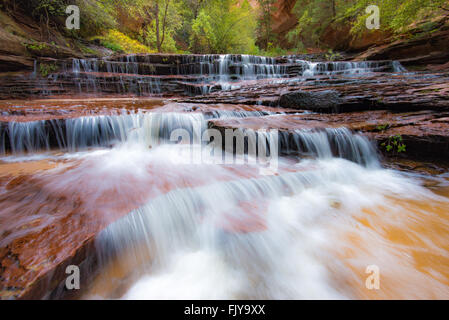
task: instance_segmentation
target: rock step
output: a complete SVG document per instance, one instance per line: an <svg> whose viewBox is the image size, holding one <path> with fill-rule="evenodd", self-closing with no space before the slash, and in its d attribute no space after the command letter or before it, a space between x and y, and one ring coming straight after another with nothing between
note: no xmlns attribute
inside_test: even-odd
<svg viewBox="0 0 449 320"><path fill-rule="evenodd" d="M346 128L354 132L360 132L376 142L379 151L386 157L397 157L415 160L436 161L449 159L449 112L424 111L418 112L395 113L387 111L374 111L370 112L356 112L340 114L336 114L331 117L324 114L293 114L258 117L251 117L240 119L215 119L209 121L211 128L217 129L222 132L226 129L244 129L259 130L278 129L283 137L280 142L281 152L288 154L297 154L299 146L295 137L297 130L320 131L338 128ZM389 151L381 144L386 143L395 136L400 136L406 147L406 152L398 153L396 149Z"/></svg>
<svg viewBox="0 0 449 320"><path fill-rule="evenodd" d="M79 68L81 71L88 72L132 73L150 75L184 75L207 74L220 74L221 60L208 60L195 62L191 62L161 63L124 61L120 61L101 59L81 60L77 59L70 61L63 61L61 64L64 70L70 71L71 67ZM392 72L397 71L398 66L392 61L371 61L349 62L317 62L312 65L306 61L279 63L275 60L271 61L254 61L250 63L247 61L234 61L230 60L226 65L227 72L231 75L241 75L249 71L249 67L256 72L278 72L278 74L301 74L312 67L316 74L330 73L359 72L363 70L368 70L372 72Z"/></svg>
<svg viewBox="0 0 449 320"><path fill-rule="evenodd" d="M249 129L253 130L268 129L276 129L286 134L281 143L281 151L288 153L299 151L291 135L297 130L322 130L339 128L343 127L355 132L361 132L378 142L379 150L388 156L394 155L379 145L395 135L401 135L404 142L407 146L407 152L400 156L418 160L449 159L449 112L425 111L417 112L395 113L388 111L373 111L371 112L354 112L334 115L330 117L324 114L301 114L265 115L261 113L258 117L250 116L241 118L213 119L209 120L209 126L222 131L226 129ZM64 150L68 146L62 141L71 135L66 132L66 120L62 119L42 120L38 131L28 130L26 132L36 137L30 137L35 143L38 149L49 149ZM10 126L11 122L1 121L0 126L0 136L3 142L1 154L12 150L10 142L12 138L10 130L17 130ZM88 147L98 145L98 137L103 135L104 124L97 122L97 128L91 128L88 133L97 134L91 137L87 135L84 140L84 145L79 147ZM110 135L110 141L104 141L104 146L116 139ZM46 137L45 141L39 141L40 137ZM28 142L24 141L24 145Z"/></svg>
<svg viewBox="0 0 449 320"><path fill-rule="evenodd" d="M449 110L449 73L409 73L397 74L379 73L352 78L335 78L324 76L299 81L295 79L281 79L265 82L261 81L255 84L242 85L238 88L229 91L213 92L205 96L199 96L179 99L180 102L199 103L223 103L246 104L260 104L269 106L328 113L335 113L374 110L392 110L396 111L431 110L442 111Z"/></svg>
<svg viewBox="0 0 449 320"><path fill-rule="evenodd" d="M218 61L224 57L224 55L213 54L209 55L189 54L190 55L176 54L135 54L131 55L118 55L107 58L111 61L124 62L133 62L157 64L186 64ZM250 61L269 61L272 63L289 63L287 58L278 57L274 58L268 57L254 56L234 54L231 54L226 56L228 60L235 62L242 62L245 58Z"/></svg>
<svg viewBox="0 0 449 320"><path fill-rule="evenodd" d="M285 58L274 58L237 55L129 55L125 56L117 56L101 59L58 59L42 58L35 62L34 67L35 71L20 75L7 74L0 77L0 99L19 98L22 91L22 96L35 96L39 95L50 96L65 94L96 93L101 94L162 95L168 96L179 95L202 95L231 88L230 84L225 86L213 82L234 82L242 80L279 79L284 78L301 77L307 73L307 78L317 79L316 85L327 85L335 81L342 75L362 72L389 73L397 70L397 66L393 61L329 62L310 63L305 61ZM46 77L40 77L39 74L43 67L52 72ZM302 79L290 79L297 82ZM196 84L189 85L189 81Z"/></svg>

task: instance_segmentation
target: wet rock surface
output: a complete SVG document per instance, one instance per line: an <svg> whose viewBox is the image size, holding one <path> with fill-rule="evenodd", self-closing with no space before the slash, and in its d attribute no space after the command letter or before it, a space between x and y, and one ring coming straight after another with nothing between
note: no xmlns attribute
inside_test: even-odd
<svg viewBox="0 0 449 320"><path fill-rule="evenodd" d="M240 119L210 120L211 126L220 130L229 129L243 129L262 130L276 129L286 133L293 133L297 130L324 130L328 128L348 128L355 132L360 132L376 141L379 150L388 158L405 158L432 161L447 160L449 156L449 131L448 112L423 111L419 112L395 113L388 111L373 111L369 112L358 112L328 115L324 114L291 114ZM394 150L389 151L382 144L388 141L389 137L400 136L406 146L406 152L399 153ZM289 148L293 145L287 145L283 148Z"/></svg>
<svg viewBox="0 0 449 320"><path fill-rule="evenodd" d="M449 75L445 73L421 73L387 74L382 73L357 77L334 77L320 76L308 79L280 79L276 81L261 82L255 85L242 83L240 88L223 92L214 92L205 96L200 96L179 100L184 102L258 104L310 110L320 112L328 112L332 113L371 110L382 110L403 111L432 109L433 110L449 110ZM318 103L324 103L324 108ZM291 99L286 97L296 97Z"/></svg>
<svg viewBox="0 0 449 320"><path fill-rule="evenodd" d="M30 151L64 152L60 141L69 137L77 140L79 136L69 134L77 124L88 123L91 140L85 138L86 147L98 147L98 137L117 138L119 130L114 121L96 121L96 117L130 116L142 112L190 114L203 116L210 128L251 130L276 129L282 132L281 150L291 155L298 155L302 146L292 137L299 131L330 132L333 150L338 147L339 128L347 128L349 132L360 133L374 141L388 164L403 163L397 168L410 170L421 166L407 161L424 161L439 165L449 159L449 74L445 72L408 72L392 61L364 62L303 62L306 57L294 56L273 59L232 56L135 55L114 57L104 60L45 60L46 64L56 63L59 69L44 77L36 74L36 70L18 74L7 73L0 76L0 97L4 99L14 97L22 99L0 101L0 126L4 155L28 155ZM152 191L144 192L152 184L165 193L180 185L173 182L181 179L183 188L208 183L185 170L159 180L136 181L124 175L101 190L85 181L107 179L107 176L83 177L82 181L72 181L69 174L66 180L73 183L69 186L55 184L66 172L76 170L80 173L102 171L75 160L26 161L22 167L6 162L0 163L1 210L0 215L0 297L4 299L58 297L64 296L65 266L72 264L80 265L93 276L98 262L95 256L95 239L104 228L124 216L155 195ZM387 150L386 144L399 135L406 151ZM147 168L154 176L170 170L162 168ZM56 100L22 100L37 97L58 96ZM256 173L249 170L239 174L246 178L255 177ZM35 150L22 141L38 144L41 149ZM18 67L21 63L30 67L30 61L14 61ZM33 139L26 140L22 133L35 134ZM123 189L117 184L125 182L133 185ZM214 180L227 179L226 175L216 175ZM426 164L427 171L437 170ZM132 133L136 129L131 125L127 127Z"/></svg>

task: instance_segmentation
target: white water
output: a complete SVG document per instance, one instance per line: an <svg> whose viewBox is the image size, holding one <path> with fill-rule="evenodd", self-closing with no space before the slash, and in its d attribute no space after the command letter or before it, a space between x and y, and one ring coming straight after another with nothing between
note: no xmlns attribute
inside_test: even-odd
<svg viewBox="0 0 449 320"><path fill-rule="evenodd" d="M447 289L437 271L419 273L412 258L415 247L389 242L381 236L383 228L399 225L412 236L431 244L439 254L445 255L438 242L400 224L418 219L415 209L400 203L416 201L449 207L449 201L432 193L415 181L380 167L375 149L367 139L342 128L319 131L301 130L288 137L281 135L281 142L289 146L285 151L297 156L293 159L280 158L277 172L258 163L228 166L218 164L205 152L202 164L192 164L189 159L190 145L167 144L169 133L174 129L183 128L190 132L197 126L204 130L210 117L241 117L254 115L250 113L217 112L206 116L199 113L135 113L64 120L64 125L55 124L52 130L61 131L60 151L69 153L49 154L47 159L76 161L76 166L70 169L63 166L43 180L48 193L77 194L79 187L86 195L84 209L100 208L104 192L111 189L129 205L138 199L142 205L106 228L96 239L102 270L107 270L110 264L123 266L124 274L120 280L126 283L117 295L115 288L101 291L98 279L84 298L163 299L342 299L360 298L357 291L364 291L364 280L354 280L354 267L362 274L368 265L379 265L382 271L383 285L397 290L395 298L444 296ZM42 160L46 156L34 153L41 148L46 149L51 142L44 121L26 124L12 123L9 128L14 138L16 155L1 158L5 162ZM367 208L384 220L378 230L364 227L358 220ZM356 233L364 244L360 249L345 238L348 232ZM344 259L348 250L358 252L354 258ZM89 145L104 148L97 150L82 150ZM423 215L432 216L432 212L421 208ZM114 284L113 277L106 276L109 285ZM444 220L438 225L445 226Z"/></svg>
<svg viewBox="0 0 449 320"><path fill-rule="evenodd" d="M369 61L347 62L343 61L333 62L312 62L304 60L291 60L291 62L302 65L303 67L302 77L312 77L320 75L325 75L329 76L338 75L350 75L365 74L375 72L403 72L407 70L397 61Z"/></svg>
<svg viewBox="0 0 449 320"><path fill-rule="evenodd" d="M399 206L392 198L428 201L448 201L422 188L415 182L400 176L394 172L376 167L367 168L346 160L326 157L301 161L293 165L281 160L280 175L266 174L262 170L252 178L245 178L220 166L190 166L185 160L183 147L163 145L140 156L150 160L153 165L160 163L173 168L172 174L183 172L182 176L210 177L206 185L178 188L162 194L110 226L101 233L97 243L102 261L109 261L107 257L120 257L126 252L127 260L135 260L133 274L142 274L120 297L126 299L347 299L355 297L352 290L340 284L340 280L351 275L351 271L335 253L344 248L344 240L339 239L339 230L357 228L356 216L360 215L363 208L374 208L380 204L389 208L391 212L402 210L405 216L413 212ZM367 265L376 264L387 270L397 270L396 257L404 248L386 247L383 255L368 255L359 261L362 272ZM116 166L126 166L122 151L112 151L105 157ZM372 241L370 250L382 251L383 240ZM433 284L436 291L440 286L429 275L422 280ZM217 176L227 175L230 181L218 181ZM412 266L401 260L404 270L409 270ZM144 263L137 263L146 256L152 257ZM288 167L290 172L283 171Z"/></svg>
<svg viewBox="0 0 449 320"><path fill-rule="evenodd" d="M149 55L128 55L117 58L89 59L72 59L70 63L63 62L61 68L63 72L50 74L46 79L36 78L37 63L31 78L35 80L45 96L64 92L74 86L81 94L91 93L102 94L130 94L147 96L178 93L200 94L204 95L216 90L231 90L241 87L243 81L254 81L262 79L282 79L294 77L295 81L302 79L323 75L330 76L354 76L377 72L406 72L405 68L397 61L365 61L353 62L347 61L325 62L313 62L292 58L282 59L259 56L243 55L193 55L179 56L176 61L167 63ZM165 78L166 75L179 76L179 79Z"/></svg>
<svg viewBox="0 0 449 320"><path fill-rule="evenodd" d="M137 282L124 297L132 299L192 299L235 299L242 298L265 299L317 298L345 298L333 287L324 264L329 257L321 257L316 251L328 240L323 228L323 220L331 217L330 204L339 198L333 199L332 190L320 191L328 183L339 184L348 178L338 173L344 163L323 162L321 171L287 175L277 178L270 177L251 180L239 180L229 183L217 183L200 188L177 190L155 200L108 228L99 239L117 248L124 244L130 245L144 242L154 257L149 274ZM247 213L238 206L241 201L261 202L266 201L267 209L257 213L266 225L268 230L243 233L222 230L229 219L247 223ZM141 247L134 254L139 256Z"/></svg>
<svg viewBox="0 0 449 320"><path fill-rule="evenodd" d="M211 89L209 82L223 90L230 90L238 87L234 82L244 80L253 80L269 78L279 78L285 76L286 69L273 58L245 55L203 55L201 56L186 56L182 58L182 64L175 69L171 70L171 74L200 76L200 81L205 81L204 85L201 89L203 94L207 94ZM78 88L80 92L92 92L104 90L101 77L89 74L97 73L101 70L100 65L104 65L103 71L112 74L120 75L119 87L117 88L118 92L126 93L127 91L131 93L143 92L145 94L159 94L162 90L160 80L156 77L144 77L155 74L155 71L149 72L150 59L133 55L128 55L117 61L110 61L106 59L101 60L97 59L73 59L72 66L72 72L75 74ZM130 82L123 78L122 74L137 75L143 75L138 78L139 88L132 88L133 81ZM148 66L145 68L139 68L139 63L144 63ZM82 72L84 77L79 77Z"/></svg>
<svg viewBox="0 0 449 320"><path fill-rule="evenodd" d="M172 131L179 128L183 128L190 132L197 122L200 127L206 125L204 116L200 113L161 113L143 112L139 110L130 112L124 111L117 115L91 116L75 118L24 122L16 122L12 121L0 127L2 143L0 145L0 151L4 154L8 151L17 155L42 151L48 151L53 148L60 150L73 152L92 147L106 147L127 141L130 136L135 136L141 130L152 132L146 136L159 140L164 139L168 140ZM239 112L225 112L225 114L242 117L252 115ZM218 111L210 115L212 118L220 116L220 112Z"/></svg>
<svg viewBox="0 0 449 320"><path fill-rule="evenodd" d="M189 146L163 144L151 149L142 144L139 135L108 151L90 155L87 161L101 165L101 176L125 171L140 180L148 175L146 168L150 165L157 174L154 178L174 182L176 187L166 191L151 185L158 195L147 203L106 228L97 239L100 260L105 268L111 260L116 264L130 264L127 288L119 297L125 299L349 299L357 297L352 289L340 284L353 275L339 255L346 246L340 234L347 229L358 230L356 218L364 208L376 208L380 203L392 212L402 211L404 215L413 215L413 211L398 204L395 198L448 203L446 199L434 195L412 180L403 177L392 171L379 168L375 152L367 140L344 131L336 130L333 135L329 132L298 132L298 138L312 156L311 160L299 159L294 164L281 158L278 173L270 172L257 165L238 166L233 170L206 160L202 165L192 165L186 156ZM374 237L365 256L355 260L362 270L370 264L380 265L385 272L398 271L397 255L405 248L385 245L384 240ZM346 145L345 149L357 163L333 157L329 143L337 139L335 146ZM445 289L430 276L420 275L422 281L438 292ZM108 298L111 293L94 291L85 298ZM401 269L413 273L411 263L400 259ZM418 289L420 284L409 283L410 288ZM388 211L378 213L388 219ZM366 235L374 236L369 229ZM378 253L370 256L369 251Z"/></svg>

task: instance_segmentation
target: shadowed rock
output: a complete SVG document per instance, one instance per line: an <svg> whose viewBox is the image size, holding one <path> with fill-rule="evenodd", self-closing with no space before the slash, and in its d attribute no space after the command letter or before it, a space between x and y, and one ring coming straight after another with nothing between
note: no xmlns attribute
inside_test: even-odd
<svg viewBox="0 0 449 320"><path fill-rule="evenodd" d="M339 93L333 90L327 90L319 92L310 92L299 90L300 91L291 92L281 95L279 102L279 106L285 108L320 111L323 110L328 112L337 110L342 101L339 96Z"/></svg>

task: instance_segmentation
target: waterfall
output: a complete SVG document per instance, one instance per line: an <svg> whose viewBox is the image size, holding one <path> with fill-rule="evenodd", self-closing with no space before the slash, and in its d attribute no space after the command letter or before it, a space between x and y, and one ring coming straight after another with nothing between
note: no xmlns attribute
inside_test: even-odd
<svg viewBox="0 0 449 320"><path fill-rule="evenodd" d="M5 155L10 152L14 155L27 154L54 149L70 152L74 152L92 147L110 147L118 144L129 143L136 143L146 147L154 147L171 140L177 129L182 129L184 133L189 135L189 143L199 143L203 134L208 127L208 120L219 118L240 118L258 115L267 115L267 112L249 111L215 111L204 114L200 113L161 113L137 111L135 112L123 112L117 115L89 116L76 118L34 121L28 122L9 122L0 124L1 136L0 152ZM345 128L328 129L322 130L297 130L291 133L281 131L275 142L269 137L267 132L260 131L244 130L241 134L262 139L268 150L305 157L328 159L335 157L347 159L364 166L378 166L378 160L375 148L366 137L356 134ZM234 148L232 143L225 148ZM249 141L255 146L257 141ZM245 142L246 150L249 142ZM226 150L231 153L236 150Z"/></svg>
<svg viewBox="0 0 449 320"><path fill-rule="evenodd" d="M130 55L121 58L120 61L110 61L106 59L72 59L72 67L73 79L67 74L68 80L72 80L79 93L102 93L106 92L126 94L151 95L159 94L162 92L161 83L159 77L154 76L150 66L146 69L140 70L139 64L135 55Z"/></svg>
<svg viewBox="0 0 449 320"><path fill-rule="evenodd" d="M119 94L123 95L154 96L204 95L219 91L227 91L240 88L247 85L252 81L269 80L265 82L278 84L302 81L306 78L313 78L322 76L331 77L356 77L378 73L402 73L408 71L397 61L334 61L312 62L291 57L274 58L259 56L233 54L191 55L140 55L133 54L128 55L99 58L60 60L53 62L58 69L44 78L39 76L38 68L39 60L35 61L34 71L30 75L30 81L34 82L32 86L25 86L20 80L15 91L19 92L21 87L27 94L48 96L82 94L110 95Z"/></svg>
<svg viewBox="0 0 449 320"><path fill-rule="evenodd" d="M334 291L327 269L319 267L327 262L335 268L335 261L323 254L320 243L328 241L327 232L320 229L328 221L331 226L336 216L343 215L347 219L344 208L357 207L367 203L368 199L380 196L379 184L406 185L406 182L397 180L384 171L374 169L370 171L344 160L329 159L316 162L308 162L294 171L274 175L245 178L232 173L230 181L212 181L206 185L175 189L155 198L109 226L101 232L96 242L100 264L106 266L111 260L120 265L122 256L126 253L127 262L134 266L132 273L141 275L124 296L125 299L176 299L188 297L195 299L241 299L245 297L254 299L345 298L345 293Z"/></svg>
<svg viewBox="0 0 449 320"><path fill-rule="evenodd" d="M36 66L31 78L35 80L43 95L50 95L61 94L72 88L80 94L129 94L143 96L170 94L182 94L205 95L215 91L227 91L241 87L245 82L266 79L273 79L273 83L294 82L305 77L310 78L321 76L355 76L373 73L390 72L398 73L407 71L398 61L358 61L314 62L293 58L275 58L259 56L227 54L217 55L170 55L166 57L155 55L127 55L101 58L81 59L73 59L61 62L60 72L52 74L46 79L36 77Z"/></svg>
<svg viewBox="0 0 449 320"><path fill-rule="evenodd" d="M284 141L290 137L291 142L286 145L286 153L293 151L302 155L316 157L322 159L330 159L334 157L343 158L354 162L364 166L375 167L379 167L379 161L375 146L366 137L359 134L355 134L346 128L327 128L323 130L295 130L293 134L288 134L284 133Z"/></svg>
<svg viewBox="0 0 449 320"><path fill-rule="evenodd" d="M408 71L407 70L399 61L392 61L393 71L397 73L404 72Z"/></svg>
<svg viewBox="0 0 449 320"><path fill-rule="evenodd" d="M324 177L338 174L332 170L324 172L315 170L311 171L285 174L278 176L271 176L255 179L240 179L227 182L219 182L210 184L205 187L178 189L152 200L147 204L132 212L103 231L98 238L97 245L102 261L107 261L111 255L115 255L123 250L133 249L133 245L143 243L149 245L148 250L155 252L156 259L161 259L155 263L163 264L166 255L172 254L170 248L192 245L192 236L197 228L199 218L207 222L219 218L222 213L241 202L276 198L288 195L300 193L308 188L315 187L328 179ZM219 244L220 238L215 239L208 239L206 245L212 245ZM205 238L209 238L210 234L204 234ZM336 180L341 177L334 177L330 180ZM229 212L230 216L234 216L233 212ZM243 217L235 217L239 220ZM220 236L218 233L212 236ZM200 233L198 237L203 237Z"/></svg>
<svg viewBox="0 0 449 320"><path fill-rule="evenodd" d="M224 55L203 55L183 56L180 63L175 70L171 72L180 75L188 75L198 77L197 83L202 84L200 88L201 94L206 94L210 92L214 86L220 88L220 90L229 90L237 87L233 82L248 80L254 80L270 78L279 78L286 75L286 68L277 63L276 59L270 58L246 55L234 55L228 54Z"/></svg>
<svg viewBox="0 0 449 320"><path fill-rule="evenodd" d="M217 110L209 111L204 114L200 113L150 113L139 110L135 112L125 112L115 115L107 115L89 116L74 118L19 122L13 121L0 123L1 140L0 147L0 155L9 152L13 154L23 154L49 150L53 147L65 151L73 152L88 147L107 147L118 142L125 142L132 136L137 140L141 141L145 140L144 136L151 134L157 139L169 140L171 132L179 128L186 129L190 134L197 125L202 131L206 129L208 119L227 118L239 118L270 115L276 113L264 111L237 111ZM156 133L154 128L159 128Z"/></svg>
<svg viewBox="0 0 449 320"><path fill-rule="evenodd" d="M286 68L277 63L275 59L271 58L246 55L235 55L227 54L215 56L211 55L200 56L196 56L192 59L185 60L183 62L200 66L199 70L194 68L194 66L187 69L181 69L183 73L187 72L203 76L207 76L207 80L216 84L222 90L230 90L239 86L233 83L240 81L253 80L272 78L278 78L286 76ZM204 85L201 89L201 94L208 94L213 87ZM204 78L198 81L204 81Z"/></svg>
<svg viewBox="0 0 449 320"><path fill-rule="evenodd" d="M82 274L94 267L89 285L81 289L82 298L165 299L330 299L447 297L449 291L443 262L449 255L447 248L449 206L446 173L420 175L428 171L438 172L440 168L424 168L420 173L382 168L375 145L367 136L343 127L325 128L327 124L300 126L301 121L281 122L298 111L278 108L252 106L227 104L207 105L210 97L205 97L200 104L180 103L159 99L98 99L78 104L78 98L67 100L47 108L38 101L28 101L21 106L6 101L0 126L0 163L2 167L1 248L6 248L0 289L7 299L18 292L49 297L66 298L64 270L60 267L79 261ZM30 81L41 86L41 93L52 94L73 86L81 93L161 94L168 91L181 96L192 86L197 86L190 93L206 93L243 86L239 93L248 90L252 101L265 87L256 81L261 79L276 90L268 92L274 97L283 91L282 81L299 81L295 89L316 85L358 83L353 77L365 76L368 83L386 78L383 73L406 72L397 61L364 61L312 62L295 59L216 54L212 55L131 55L94 59L72 59L65 61L64 72L54 72L44 79L38 76L37 61ZM383 285L379 291L369 291L365 281L368 266L379 266ZM227 92L218 97L232 98L238 92ZM270 156L270 161L255 161L261 155ZM192 161L198 149L201 162ZM41 119L52 119L23 122L18 120ZM81 117L67 118L78 114L89 114Z"/></svg>
<svg viewBox="0 0 449 320"><path fill-rule="evenodd" d="M62 151L73 152L90 147L106 147L131 140L139 141L143 143L158 142L162 140L169 140L171 131L181 128L191 132L197 122L203 129L206 123L202 114L172 113L144 113L139 111L131 113L125 113L117 115L92 116L68 119L45 120L26 122L12 122L4 123L0 126L2 142L0 152L5 155L9 150L12 154L23 154L44 151L48 151L52 148L57 148Z"/></svg>
<svg viewBox="0 0 449 320"><path fill-rule="evenodd" d="M312 77L320 75L348 75L365 74L375 72L403 72L407 70L397 61L364 61L354 62L348 61L326 62L312 62L304 60L289 60L293 63L302 65L302 77Z"/></svg>

